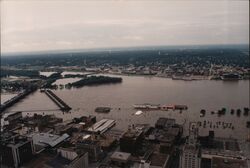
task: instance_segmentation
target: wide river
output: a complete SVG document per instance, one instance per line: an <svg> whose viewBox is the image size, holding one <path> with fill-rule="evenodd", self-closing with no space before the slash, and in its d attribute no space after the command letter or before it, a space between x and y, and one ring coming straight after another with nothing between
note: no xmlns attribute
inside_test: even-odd
<svg viewBox="0 0 250 168"><path fill-rule="evenodd" d="M7 110L8 112L19 111L24 111L22 115L31 115L35 113L53 114L66 120L85 115L96 115L98 120L105 118L115 119L117 123L115 129L127 130L129 124L137 124L137 123L154 125L159 117L175 118L178 124L184 124L186 135L189 121L200 121L203 123L205 120L211 122L204 128L200 126L199 133L202 135L207 135L209 130L215 130L215 136L224 137L233 137L241 139L246 139L250 131L246 127L246 122L250 120L250 116L243 116L243 107L249 107L249 80L233 82L203 80L199 81L185 81L154 77L130 76L121 76L124 81L120 84L103 85L99 86L83 87L79 89L69 89L56 90L55 93L69 105L73 108L70 113L62 113L58 108L45 94L38 91L31 95ZM140 115L133 115L137 111L133 108L133 104L138 104L143 103L164 104L168 105L175 104L183 104L188 106L188 110L181 113L177 110L161 111L147 111ZM96 113L94 109L99 106L108 106L112 108L111 112L107 114ZM210 111L217 111L223 107L227 108L227 112L225 116L212 115ZM232 123L233 128L224 128L220 125L217 129L216 122ZM239 107L242 111L240 118L236 114L232 115L230 113L231 108L238 109ZM200 109L206 109L206 113L205 117L200 117Z"/></svg>

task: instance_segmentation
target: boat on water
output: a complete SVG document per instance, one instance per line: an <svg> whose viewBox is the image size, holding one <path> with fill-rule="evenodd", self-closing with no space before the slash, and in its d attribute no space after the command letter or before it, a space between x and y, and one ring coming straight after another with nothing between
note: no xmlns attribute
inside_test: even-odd
<svg viewBox="0 0 250 168"><path fill-rule="evenodd" d="M206 110L204 109L203 108L200 112L200 117L204 117L206 113Z"/></svg>
<svg viewBox="0 0 250 168"><path fill-rule="evenodd" d="M136 109L154 110L167 110L165 111L170 110L186 110L189 108L185 105L168 105L152 104L147 103L143 104L136 104L132 106Z"/></svg>
<svg viewBox="0 0 250 168"><path fill-rule="evenodd" d="M172 78L172 80L183 80L183 77L181 76L177 76L173 75Z"/></svg>
<svg viewBox="0 0 250 168"><path fill-rule="evenodd" d="M160 109L160 104L152 104L147 103L143 104L135 104L132 106L136 109L143 109L148 110L146 109L151 110L149 109L154 110Z"/></svg>
<svg viewBox="0 0 250 168"><path fill-rule="evenodd" d="M160 109L165 110L173 110L174 109L174 105L164 105L160 107L162 108Z"/></svg>
<svg viewBox="0 0 250 168"><path fill-rule="evenodd" d="M107 113L111 111L111 108L109 107L97 107L95 110L95 112L100 113Z"/></svg>
<svg viewBox="0 0 250 168"><path fill-rule="evenodd" d="M134 115L139 115L143 114L143 112L139 110L140 111L135 112Z"/></svg>
<svg viewBox="0 0 250 168"><path fill-rule="evenodd" d="M172 80L179 80L188 81L201 80L208 79L208 77L207 76L203 76L199 75L201 76L197 75L173 75L172 78Z"/></svg>
<svg viewBox="0 0 250 168"><path fill-rule="evenodd" d="M230 81L235 80L236 81L242 79L242 78L239 74L235 73L227 73L222 75L222 80L225 81Z"/></svg>
<svg viewBox="0 0 250 168"><path fill-rule="evenodd" d="M187 105L174 105L174 110L187 110L188 109Z"/></svg>

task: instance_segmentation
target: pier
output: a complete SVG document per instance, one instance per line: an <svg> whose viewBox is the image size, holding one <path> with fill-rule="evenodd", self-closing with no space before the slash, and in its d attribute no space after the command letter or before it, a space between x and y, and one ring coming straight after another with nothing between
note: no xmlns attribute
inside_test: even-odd
<svg viewBox="0 0 250 168"><path fill-rule="evenodd" d="M116 124L116 121L111 119L103 119L101 120L93 125L94 126L90 127L87 131L91 133L102 134L111 128Z"/></svg>
<svg viewBox="0 0 250 168"><path fill-rule="evenodd" d="M46 89L45 91L44 89L44 93L57 105L60 109L60 110L65 111L67 112L71 110L72 108L69 106L61 99L50 90Z"/></svg>
<svg viewBox="0 0 250 168"><path fill-rule="evenodd" d="M21 93L7 101L2 104L1 103L0 112L1 113L8 108L12 106L16 103L20 101L20 100L24 98L28 95L32 93L37 90L37 88L34 88L26 90L25 91Z"/></svg>

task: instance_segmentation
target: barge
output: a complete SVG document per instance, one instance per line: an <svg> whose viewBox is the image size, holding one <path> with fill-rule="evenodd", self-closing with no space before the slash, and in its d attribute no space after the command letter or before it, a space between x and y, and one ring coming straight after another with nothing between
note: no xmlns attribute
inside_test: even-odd
<svg viewBox="0 0 250 168"><path fill-rule="evenodd" d="M151 110L156 110L161 109L160 104L152 104L147 103L143 104L135 104L132 106L136 109L140 109Z"/></svg>
<svg viewBox="0 0 250 168"><path fill-rule="evenodd" d="M188 109L187 105L174 105L174 110L187 110Z"/></svg>
<svg viewBox="0 0 250 168"><path fill-rule="evenodd" d="M242 79L242 78L239 74L235 73L225 73L227 74L223 74L221 78L222 78L223 81L230 81L234 80L237 81Z"/></svg>
<svg viewBox="0 0 250 168"><path fill-rule="evenodd" d="M100 113L108 113L112 110L111 109L110 107L97 107L95 110L95 112Z"/></svg>
<svg viewBox="0 0 250 168"><path fill-rule="evenodd" d="M152 104L146 103L144 104L135 104L132 106L136 109L147 110L167 110L165 111L170 110L186 110L188 109L187 105L168 105Z"/></svg>

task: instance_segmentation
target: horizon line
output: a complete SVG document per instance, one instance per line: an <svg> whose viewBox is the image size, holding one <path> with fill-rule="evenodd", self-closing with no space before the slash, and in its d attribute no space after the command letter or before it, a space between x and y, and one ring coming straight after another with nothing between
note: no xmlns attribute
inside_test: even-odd
<svg viewBox="0 0 250 168"><path fill-rule="evenodd" d="M192 44L174 45L152 45L134 46L122 46L106 47L88 48L84 48L66 49L61 49L45 50L27 51L22 51L4 52L0 51L1 56L16 56L25 54L29 55L36 54L46 54L44 53L51 54L61 53L80 52L88 52L93 51L91 52L98 51L109 51L111 50L122 51L122 49L126 50L131 49L139 49L148 48L171 47L175 47L173 48L180 47L198 47L215 46L213 47L220 46L243 46L247 45L249 48L249 43L237 43L233 44L228 43L230 44Z"/></svg>

